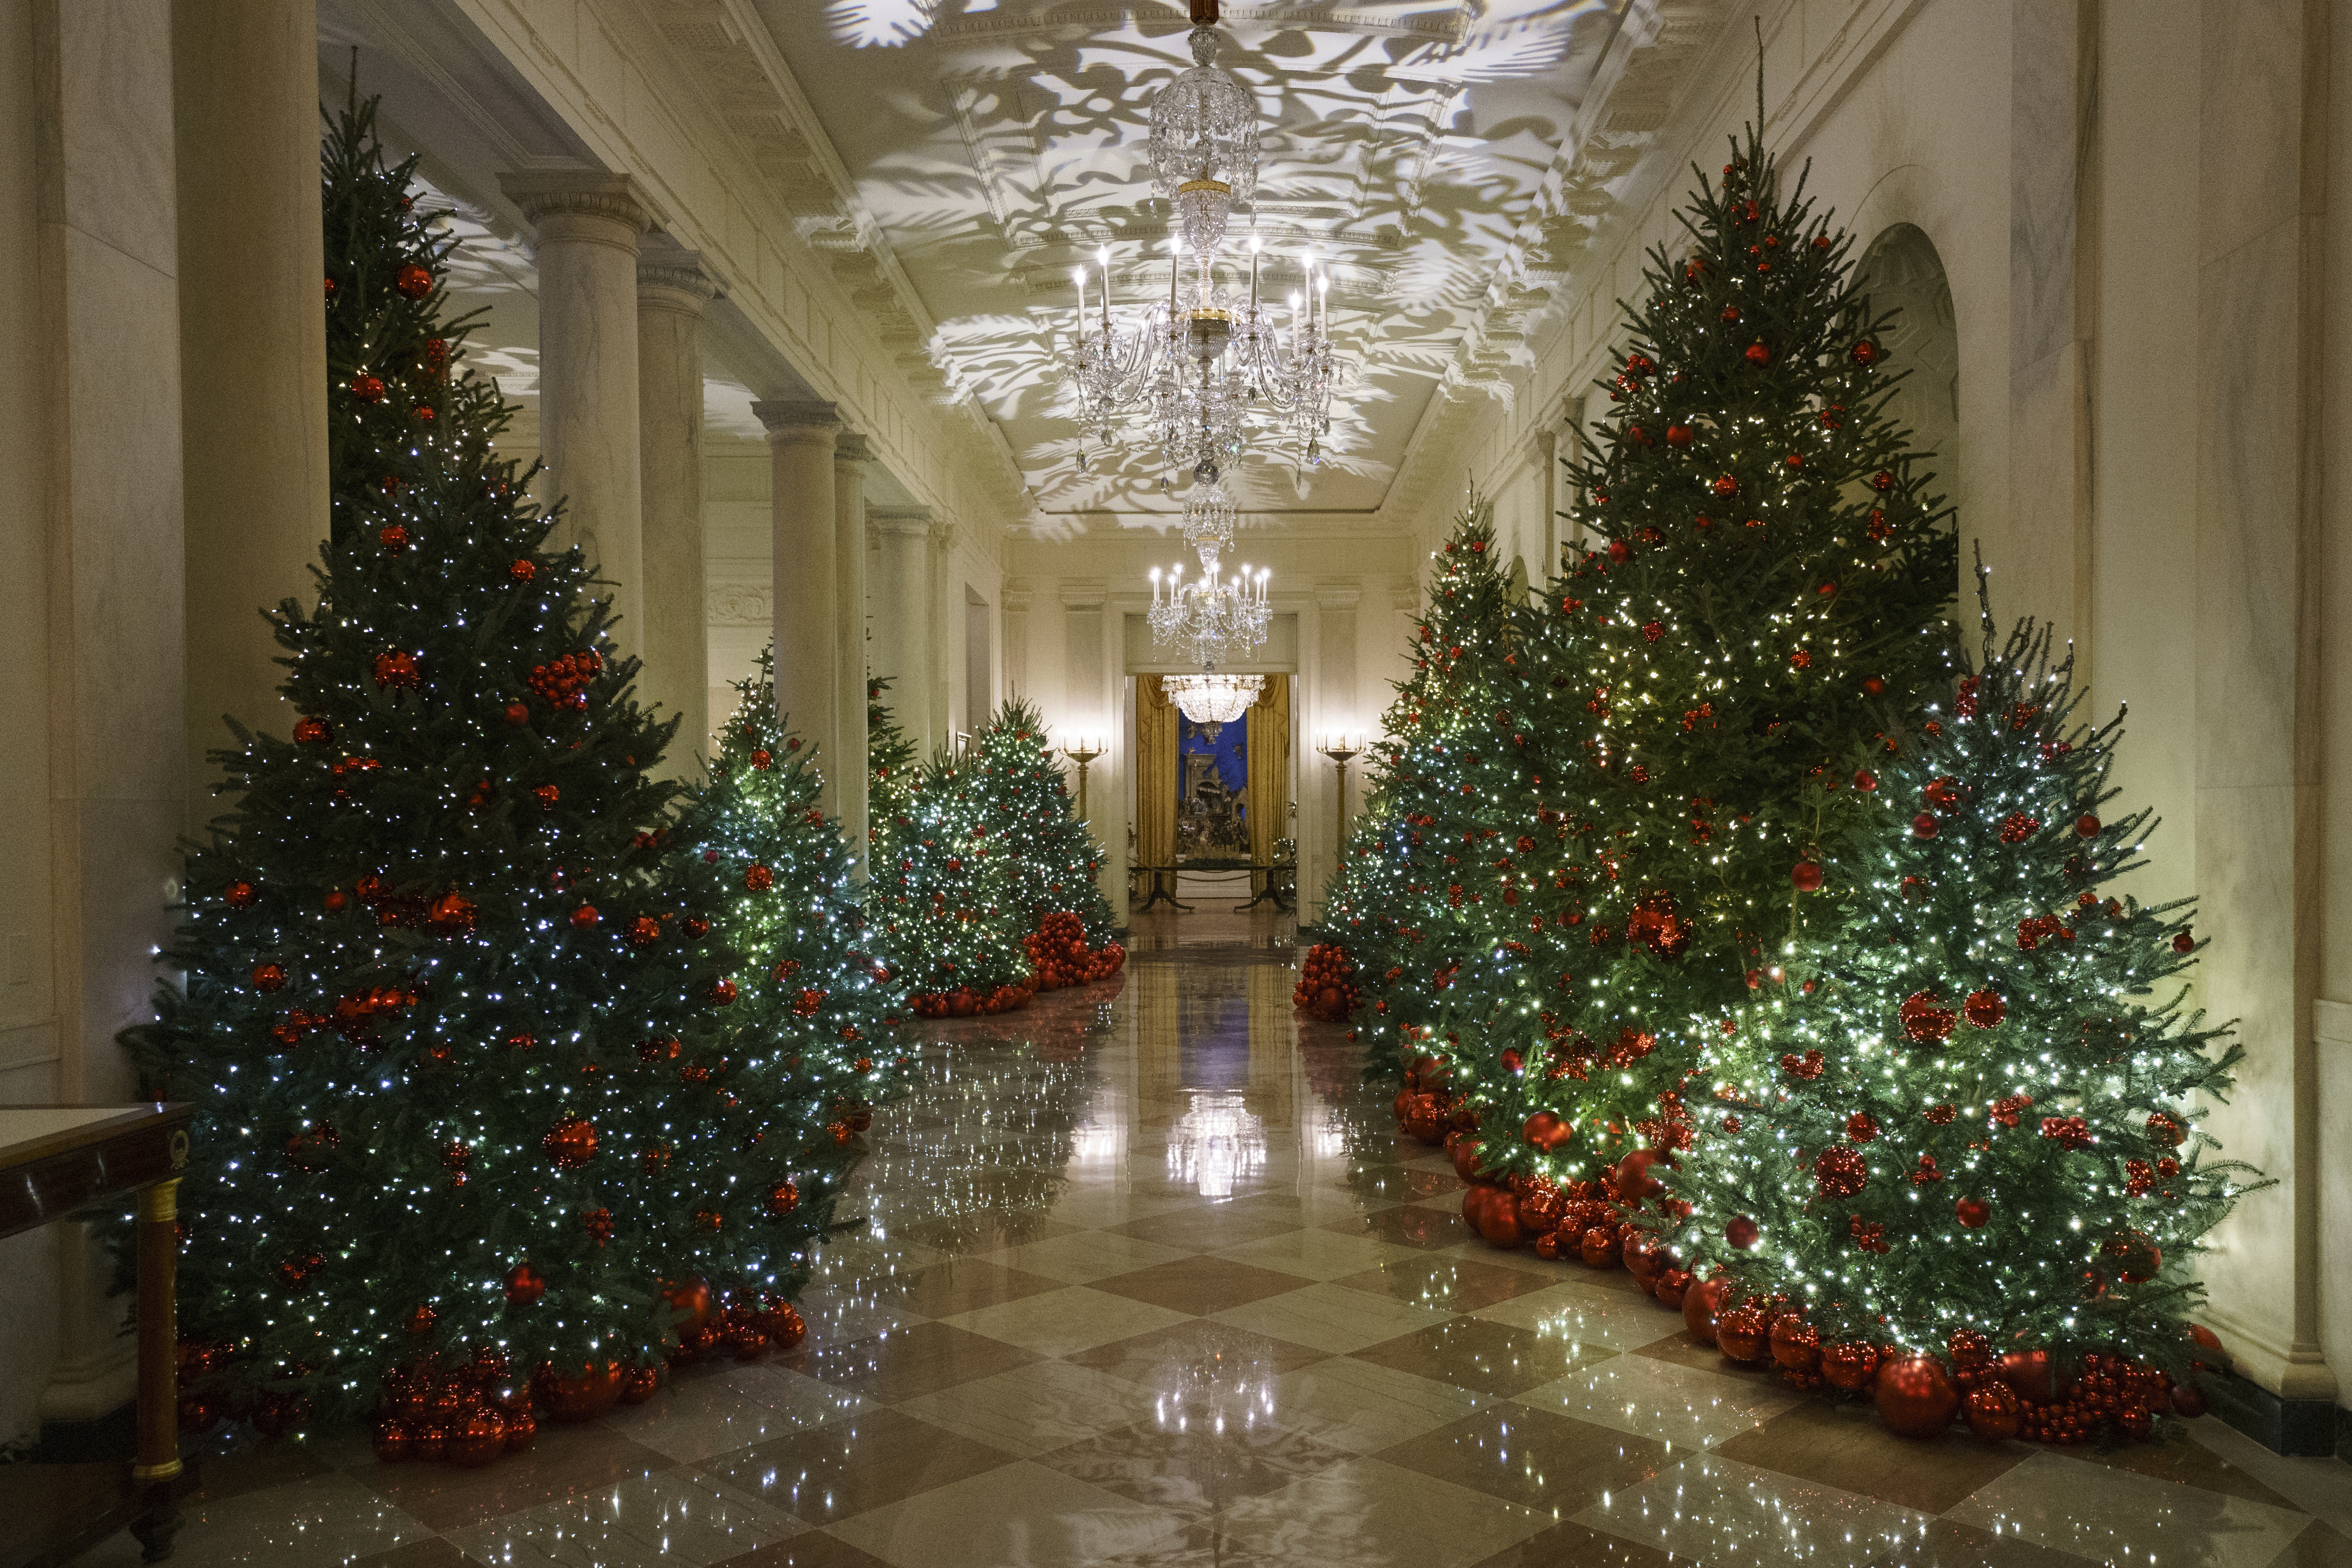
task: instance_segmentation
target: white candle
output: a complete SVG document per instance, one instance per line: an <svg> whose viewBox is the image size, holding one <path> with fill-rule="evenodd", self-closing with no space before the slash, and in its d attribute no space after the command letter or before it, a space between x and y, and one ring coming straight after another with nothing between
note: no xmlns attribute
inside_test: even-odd
<svg viewBox="0 0 2352 1568"><path fill-rule="evenodd" d="M1084 346L1087 320L1087 304L1085 291L1085 268L1081 265L1072 268L1072 279L1077 293L1076 333L1080 348Z"/></svg>

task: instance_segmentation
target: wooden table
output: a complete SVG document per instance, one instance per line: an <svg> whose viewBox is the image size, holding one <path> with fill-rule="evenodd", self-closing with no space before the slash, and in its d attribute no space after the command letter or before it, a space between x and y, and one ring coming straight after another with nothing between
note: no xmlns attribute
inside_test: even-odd
<svg viewBox="0 0 2352 1568"><path fill-rule="evenodd" d="M68 1562L126 1525L142 1543L146 1562L168 1558L180 1519L175 1500L186 1480L177 1447L176 1194L188 1158L192 1107L180 1102L131 1105L0 1108L0 1237L79 1215L125 1194L136 1193L138 1381L136 1462L130 1467L21 1465L0 1467L0 1514L9 1521L0 1535L0 1568L23 1568Z"/></svg>

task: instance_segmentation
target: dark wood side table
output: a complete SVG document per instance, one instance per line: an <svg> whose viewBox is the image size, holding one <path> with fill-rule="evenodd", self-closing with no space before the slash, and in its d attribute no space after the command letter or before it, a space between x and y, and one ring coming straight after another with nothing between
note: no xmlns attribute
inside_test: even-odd
<svg viewBox="0 0 2352 1568"><path fill-rule="evenodd" d="M127 1525L141 1542L149 1563L168 1558L180 1520L176 1500L188 1481L177 1447L176 1195L189 1153L190 1104L152 1102L132 1105L0 1108L0 1237L77 1215L123 1194L137 1194L137 1458L126 1473L118 1466L0 1465L0 1510L10 1521L0 1545L0 1568L27 1568L66 1563Z"/></svg>

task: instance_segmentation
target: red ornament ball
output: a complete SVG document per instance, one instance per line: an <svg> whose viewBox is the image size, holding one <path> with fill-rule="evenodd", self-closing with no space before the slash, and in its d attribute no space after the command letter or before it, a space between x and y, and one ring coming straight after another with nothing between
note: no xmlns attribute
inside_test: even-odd
<svg viewBox="0 0 2352 1568"><path fill-rule="evenodd" d="M1816 892L1822 887L1824 879L1823 869L1818 862L1806 858L1797 863L1792 869L1790 876L1792 886L1800 892Z"/></svg>
<svg viewBox="0 0 2352 1568"><path fill-rule="evenodd" d="M1769 1331L1763 1311L1757 1306L1743 1304L1720 1314L1717 1321L1716 1344L1719 1352L1727 1358L1746 1363L1760 1360L1766 1352Z"/></svg>
<svg viewBox="0 0 2352 1568"><path fill-rule="evenodd" d="M1526 1142L1539 1152L1548 1154L1554 1153L1573 1137L1573 1127L1550 1111L1539 1111L1527 1119L1523 1126L1523 1136Z"/></svg>
<svg viewBox="0 0 2352 1568"><path fill-rule="evenodd" d="M510 563L508 572L510 580L518 584L528 584L535 580L537 570L535 563L528 558L518 558Z"/></svg>
<svg viewBox="0 0 2352 1568"><path fill-rule="evenodd" d="M224 890L223 899L231 908L243 909L251 907L257 901L257 891L250 882L239 880L229 884Z"/></svg>
<svg viewBox="0 0 2352 1568"><path fill-rule="evenodd" d="M766 891L772 888L774 879L772 870L764 865L755 863L747 869L744 876L744 886L746 890L754 893Z"/></svg>
<svg viewBox="0 0 2352 1568"><path fill-rule="evenodd" d="M593 1123L583 1118L574 1116L562 1119L541 1138L541 1148L551 1163L560 1169L573 1169L584 1165L598 1151L598 1135Z"/></svg>
<svg viewBox="0 0 2352 1568"><path fill-rule="evenodd" d="M1718 1273L1701 1283L1687 1287L1683 1298L1682 1309L1687 1331L1697 1342L1716 1343L1719 1316L1731 1298L1734 1288L1733 1282Z"/></svg>
<svg viewBox="0 0 2352 1568"><path fill-rule="evenodd" d="M1850 353L1850 357L1856 365L1865 368L1873 367L1883 356L1883 351L1874 341L1864 339L1854 343Z"/></svg>
<svg viewBox="0 0 2352 1568"><path fill-rule="evenodd" d="M2074 831L2079 837L2089 838L2095 837L2101 830L2101 822L2095 816L2086 814L2077 817L2074 826Z"/></svg>
<svg viewBox="0 0 2352 1568"><path fill-rule="evenodd" d="M1665 440L1670 447L1680 447L1690 445L1694 437L1693 428L1687 425L1669 424L1665 432Z"/></svg>
<svg viewBox="0 0 2352 1568"><path fill-rule="evenodd" d="M709 999L714 1005L721 1006L732 1005L739 994L737 986L730 979L720 978L711 984L709 991Z"/></svg>
<svg viewBox="0 0 2352 1568"><path fill-rule="evenodd" d="M1740 1215L1732 1217L1724 1229L1726 1241L1736 1249L1744 1250L1752 1249L1757 1244L1760 1235L1759 1226L1750 1216Z"/></svg>
<svg viewBox="0 0 2352 1568"><path fill-rule="evenodd" d="M1933 988L1927 988L1912 994L1899 1006L1898 1016L1906 1036L1913 1041L1927 1044L1940 1043L1948 1037L1957 1020L1954 1011L1941 1005L1940 997Z"/></svg>
<svg viewBox="0 0 2352 1568"><path fill-rule="evenodd" d="M1972 1434L1990 1441L2005 1441L2015 1437L2021 1428L2023 1409L2016 1394L2004 1384L1998 1381L1981 1384L1969 1392L1964 1403L1965 1417Z"/></svg>
<svg viewBox="0 0 2352 1568"><path fill-rule="evenodd" d="M378 531L379 545L389 553L398 553L407 549L412 542L412 537L406 526L393 522Z"/></svg>
<svg viewBox="0 0 2352 1568"><path fill-rule="evenodd" d="M2171 943L2172 950L2177 953L2189 954L2194 951L2196 944L2195 940L2190 932L2185 930L2173 937Z"/></svg>
<svg viewBox="0 0 2352 1568"><path fill-rule="evenodd" d="M1961 1226L1970 1228L1980 1228L1988 1223L1992 1213L1990 1204L1977 1197L1963 1197L1955 1204L1956 1217Z"/></svg>
<svg viewBox="0 0 2352 1568"><path fill-rule="evenodd" d="M376 655L373 667L373 680L379 689L420 689L422 682L421 672L415 657L405 650L394 649Z"/></svg>
<svg viewBox="0 0 2352 1568"><path fill-rule="evenodd" d="M510 1304L520 1307L528 1307L539 1301L544 1295L546 1285L543 1276L528 1261L516 1265L506 1276L504 1285L506 1296Z"/></svg>
<svg viewBox="0 0 2352 1568"><path fill-rule="evenodd" d="M1876 1346L1858 1342L1847 1342L1826 1347L1822 1351L1820 1367L1822 1375L1832 1385L1849 1392L1857 1391L1870 1382L1879 1364L1880 1353Z"/></svg>
<svg viewBox="0 0 2352 1568"><path fill-rule="evenodd" d="M751 767L755 770L764 771L772 765L772 754L764 749L756 749L751 752L749 760Z"/></svg>
<svg viewBox="0 0 2352 1568"><path fill-rule="evenodd" d="M1744 352L1744 357L1749 363L1760 367L1769 363L1771 356L1770 350L1759 339L1752 342Z"/></svg>
<svg viewBox="0 0 2352 1568"><path fill-rule="evenodd" d="M1959 1406L1958 1393L1942 1363L1930 1355L1906 1354L1886 1363L1877 1373L1874 1397L1879 1415L1887 1429L1900 1436L1926 1438L1940 1435L1950 1424Z"/></svg>
<svg viewBox="0 0 2352 1568"><path fill-rule="evenodd" d="M251 973L252 983L257 990L267 993L273 993L284 988L287 977L283 967L274 963L265 963L255 967Z"/></svg>
<svg viewBox="0 0 2352 1568"><path fill-rule="evenodd" d="M425 1337L432 1332L437 1321L437 1314L430 1305L419 1303L412 1311L406 1322L407 1331L417 1337Z"/></svg>
<svg viewBox="0 0 2352 1568"><path fill-rule="evenodd" d="M306 716L299 720L293 730L293 738L297 743L312 744L324 744L331 742L334 732L331 725L326 720L313 716Z"/></svg>
<svg viewBox="0 0 2352 1568"><path fill-rule="evenodd" d="M570 922L575 929L585 930L593 929L601 921L600 913L593 905L584 904L574 910L570 917Z"/></svg>
<svg viewBox="0 0 2352 1568"><path fill-rule="evenodd" d="M1939 824L1932 814L1923 812L1914 817L1913 831L1915 837L1920 839L1932 839L1939 834Z"/></svg>
<svg viewBox="0 0 2352 1568"><path fill-rule="evenodd" d="M530 721L530 712L526 704L519 700L508 704L504 711L505 720L509 725L519 727L527 725Z"/></svg>
<svg viewBox="0 0 2352 1568"><path fill-rule="evenodd" d="M2006 1001L1996 992L1989 988L1982 988L1970 993L1964 1001L1963 1013L1969 1023L1979 1028L1992 1028L2002 1023L2006 1014Z"/></svg>
<svg viewBox="0 0 2352 1568"><path fill-rule="evenodd" d="M394 286L398 292L410 300L421 300L431 292L434 285L431 273L425 267L413 263L401 266L395 274Z"/></svg>
<svg viewBox="0 0 2352 1568"><path fill-rule="evenodd" d="M792 1213L799 1205L800 1195L795 1184L785 1180L772 1189L767 1200L767 1206L771 1214L779 1216Z"/></svg>
<svg viewBox="0 0 2352 1568"><path fill-rule="evenodd" d="M385 384L381 378L371 374L362 373L353 375L349 384L350 391L359 402L373 405L382 400L385 391Z"/></svg>
<svg viewBox="0 0 2352 1568"><path fill-rule="evenodd" d="M1849 1147L1834 1145L1818 1154L1812 1165L1818 1190L1825 1196L1835 1198L1850 1197L1861 1192L1868 1182L1867 1163L1859 1152Z"/></svg>

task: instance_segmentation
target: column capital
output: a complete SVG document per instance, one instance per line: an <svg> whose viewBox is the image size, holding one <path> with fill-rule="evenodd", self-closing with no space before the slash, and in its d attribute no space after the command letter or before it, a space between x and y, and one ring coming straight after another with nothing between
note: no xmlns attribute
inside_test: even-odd
<svg viewBox="0 0 2352 1568"><path fill-rule="evenodd" d="M639 252L636 274L639 304L652 304L699 317L705 305L721 292L697 251L670 250L652 253Z"/></svg>
<svg viewBox="0 0 2352 1568"><path fill-rule="evenodd" d="M842 429L835 437L835 461L844 464L865 463L872 460L874 455L869 437L862 433Z"/></svg>
<svg viewBox="0 0 2352 1568"><path fill-rule="evenodd" d="M1031 609L1034 602L1034 586L1026 578L1007 578L1000 584L999 596L1003 611L1007 615L1024 614Z"/></svg>
<svg viewBox="0 0 2352 1568"><path fill-rule="evenodd" d="M498 176L500 190L519 205L533 228L545 230L554 222L568 229L561 237L594 240L608 237L594 231L609 226L624 229L631 244L651 226L651 216L635 181L630 175L592 171L505 173ZM563 220L587 220L577 225L563 224ZM541 240L556 237L541 233Z"/></svg>
<svg viewBox="0 0 2352 1568"><path fill-rule="evenodd" d="M834 444L841 424L836 404L818 401L755 401L751 406L754 416L760 419L773 443Z"/></svg>
<svg viewBox="0 0 2352 1568"><path fill-rule="evenodd" d="M1351 610L1357 607L1361 598L1361 589L1358 580L1351 578L1328 578L1318 580L1313 590L1318 609L1326 611Z"/></svg>
<svg viewBox="0 0 2352 1568"><path fill-rule="evenodd" d="M917 505L902 506L879 506L869 503L866 509L868 526L879 536L923 540L931 532L932 514L929 508Z"/></svg>
<svg viewBox="0 0 2352 1568"><path fill-rule="evenodd" d="M1059 598L1064 609L1073 611L1099 610L1108 599L1106 580L1091 578L1066 578L1059 583Z"/></svg>

